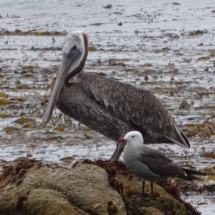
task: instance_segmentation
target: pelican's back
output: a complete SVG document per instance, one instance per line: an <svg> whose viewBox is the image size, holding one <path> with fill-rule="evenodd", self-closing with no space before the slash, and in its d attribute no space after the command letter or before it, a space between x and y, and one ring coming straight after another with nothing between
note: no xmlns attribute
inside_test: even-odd
<svg viewBox="0 0 215 215"><path fill-rule="evenodd" d="M150 91L136 88L131 85L123 83L110 79L104 78L90 74L82 73L78 75L78 77L83 89L93 102L101 107L112 116L120 120L125 123L128 127L128 129L136 130L140 131L143 135L146 143L176 143L179 145L186 147L191 147L187 138L178 128L175 121L161 103ZM124 133L120 134L124 136Z"/></svg>

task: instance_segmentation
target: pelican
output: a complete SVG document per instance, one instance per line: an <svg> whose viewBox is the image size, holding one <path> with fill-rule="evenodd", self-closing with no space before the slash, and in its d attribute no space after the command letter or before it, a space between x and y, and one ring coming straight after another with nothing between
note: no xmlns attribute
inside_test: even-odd
<svg viewBox="0 0 215 215"><path fill-rule="evenodd" d="M63 45L62 60L60 68L56 78L51 81L53 87L49 101L43 116L42 123L44 127L49 121L55 106L62 112L90 128L111 139L117 141L120 137L125 135L128 131L135 130L141 132L145 139L145 143L168 143L177 144L183 147L189 148L190 146L188 139L180 130L177 126L175 121L161 103L150 91L137 88L129 84L119 82L108 78L100 77L95 74L81 73L86 61L88 53L88 39L86 34L80 31L71 31L66 37ZM113 161L117 160L123 151L123 147L118 147L110 160ZM77 75L76 79L72 81L69 79Z"/></svg>
<svg viewBox="0 0 215 215"><path fill-rule="evenodd" d="M123 154L123 161L129 171L133 173L137 176L143 178L142 191L142 195L144 195L145 180L151 180L151 195L153 195L153 180L171 177L176 177L181 178L185 180L191 181L196 180L201 180L201 178L193 175L199 175L204 176L207 174L197 171L183 168L175 164L162 153L158 150L150 148L144 145L144 141L143 137L141 133L137 131L131 131L126 134L124 138L119 138L118 144L124 144L125 146Z"/></svg>

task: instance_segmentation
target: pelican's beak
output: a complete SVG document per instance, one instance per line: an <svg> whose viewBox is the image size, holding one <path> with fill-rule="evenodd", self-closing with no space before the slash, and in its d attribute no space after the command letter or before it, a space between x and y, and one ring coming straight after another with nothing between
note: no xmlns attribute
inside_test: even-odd
<svg viewBox="0 0 215 215"><path fill-rule="evenodd" d="M58 73L54 88L53 88L48 104L46 108L42 119L42 124L44 128L47 123L48 123L50 119L54 108L58 99L58 97L62 88L63 85L70 71L74 69L71 69L75 64L81 55L81 54L80 50L76 49L72 50L68 53L70 54L63 53L63 58L61 64L60 69Z"/></svg>
<svg viewBox="0 0 215 215"><path fill-rule="evenodd" d="M117 144L116 145L116 149L112 156L111 157L110 161L111 163L117 161L118 161L118 160L120 156L124 150L126 144L126 140L124 138L120 138ZM125 144L122 144L123 143Z"/></svg>

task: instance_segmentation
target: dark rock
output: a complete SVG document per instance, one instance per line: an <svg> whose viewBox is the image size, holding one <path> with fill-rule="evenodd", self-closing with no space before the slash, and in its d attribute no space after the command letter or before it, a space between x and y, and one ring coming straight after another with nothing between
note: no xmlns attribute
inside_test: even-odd
<svg viewBox="0 0 215 215"><path fill-rule="evenodd" d="M179 39L181 37L179 35L172 33L167 33L163 36L166 37L168 37L172 39Z"/></svg>
<svg viewBox="0 0 215 215"><path fill-rule="evenodd" d="M181 5L181 4L177 2L174 2L171 4L176 5Z"/></svg>
<svg viewBox="0 0 215 215"><path fill-rule="evenodd" d="M109 4L103 7L106 9L111 9L113 7L112 4Z"/></svg>

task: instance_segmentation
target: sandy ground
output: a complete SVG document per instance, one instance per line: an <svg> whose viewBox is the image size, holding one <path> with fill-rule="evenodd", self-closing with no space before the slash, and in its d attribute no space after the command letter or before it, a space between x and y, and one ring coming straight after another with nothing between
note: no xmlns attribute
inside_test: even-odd
<svg viewBox="0 0 215 215"><path fill-rule="evenodd" d="M156 95L175 118L178 124L188 136L192 145L189 151L176 146L162 145L152 147L160 149L176 162L182 165L191 166L203 171L207 168L213 173L212 167L215 166L214 136L215 132L215 75L215 44L214 40L215 32L215 2L207 0L203 1L197 0L191 2L183 0L177 2L165 0L161 2L157 0L129 1L109 1L105 3L99 0L89 1L31 1L21 0L15 1L1 0L0 5L0 123L0 166L23 156L33 157L53 164L70 166L73 161L88 158L95 159L99 158L106 159L110 158L115 148L114 142L107 139L55 110L52 120L45 129L41 129L41 118L50 92L49 85L52 78L55 74L61 60L61 49L63 40L66 33L72 30L82 29L89 36L90 44L90 51L84 72L95 72L100 75L116 79L138 87L150 90ZM212 197L212 193L189 197L192 202L198 206L202 214L213 214L213 205L215 201ZM208 180L214 178L206 178L204 183L208 183ZM181 105L182 100L186 100L185 104ZM105 8L110 3L112 7Z"/></svg>

